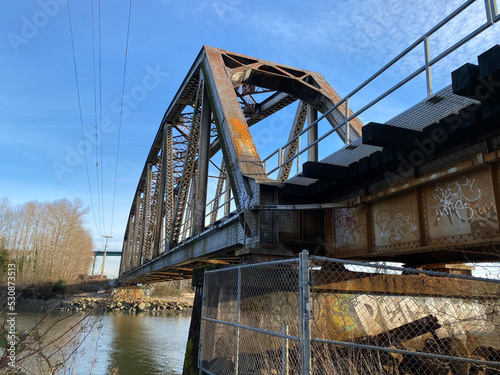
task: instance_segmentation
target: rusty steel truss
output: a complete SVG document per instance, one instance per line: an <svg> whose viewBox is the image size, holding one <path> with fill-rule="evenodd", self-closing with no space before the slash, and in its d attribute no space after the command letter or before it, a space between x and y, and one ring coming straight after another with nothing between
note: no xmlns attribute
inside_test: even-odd
<svg viewBox="0 0 500 375"><path fill-rule="evenodd" d="M120 275L121 281L142 282L190 277L194 268L204 264L263 260L295 256L305 248L314 254L340 258L399 261L416 266L434 263L499 260L500 232L498 220L500 160L500 96L496 88L500 78L500 45L478 56L479 65L466 64L453 73L453 85L438 92L384 124L371 123L364 126L320 74L205 46L199 54L164 116L145 164L131 209L124 240ZM249 128L293 103L297 105L285 147L279 149L279 158L274 179L266 169L267 159L260 158ZM347 145L323 160L318 160L318 121L323 118ZM299 155L306 150L308 159L301 170ZM493 89L484 97L477 93L488 89L483 82L490 82ZM293 162L300 173L290 178ZM307 136L307 145L300 145L301 135ZM210 165L218 171L209 175Z"/></svg>
<svg viewBox="0 0 500 375"><path fill-rule="evenodd" d="M229 214L231 196L237 211L243 213L239 222L246 237L257 244L259 235L257 213L244 212L249 206L262 203L260 185L278 186L276 181L267 176L249 130L254 125L298 100L297 114L290 133L290 140L303 129L307 115L317 111L325 113L341 99L320 74L246 56L210 47L204 46L164 116L143 170L129 216L123 248L123 257L120 270L121 276L148 263L153 259L172 252L184 241L200 234L216 222L222 198L226 198L222 208L225 214ZM217 167L220 171L215 196L208 208L211 212L207 216L207 183L209 164L221 150L222 158ZM334 128L344 119L346 110L344 105L327 114L327 119ZM351 141L361 134L361 122L355 119L350 122L349 135ZM280 168L278 181L284 181L289 177L291 166L289 162ZM294 141L285 149L287 159L295 155L298 141ZM337 133L345 140L347 132L342 127ZM265 98L259 101L263 93Z"/></svg>

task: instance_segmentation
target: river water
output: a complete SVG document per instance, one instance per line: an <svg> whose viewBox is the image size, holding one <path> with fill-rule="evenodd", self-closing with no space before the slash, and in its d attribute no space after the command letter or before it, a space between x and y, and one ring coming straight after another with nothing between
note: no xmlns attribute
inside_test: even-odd
<svg viewBox="0 0 500 375"><path fill-rule="evenodd" d="M173 375L182 373L186 345L190 321L190 312L167 313L155 315L148 313L129 313L115 312L105 313L84 322L79 322L84 314L78 314L70 316L66 313L54 312L45 319L43 326L48 327L58 320L59 322L47 335L45 342L58 337L70 327L76 325L83 328L73 343L68 343L62 351L51 358L52 364L59 362L57 355L64 356L76 349L76 353L57 374L137 375L162 374ZM19 330L26 331L36 321L40 318L40 314L32 311L20 311L17 317ZM23 362L24 368L34 373L45 373L36 368L35 363ZM65 344L65 339L60 339L60 344ZM78 349L75 342L81 343Z"/></svg>

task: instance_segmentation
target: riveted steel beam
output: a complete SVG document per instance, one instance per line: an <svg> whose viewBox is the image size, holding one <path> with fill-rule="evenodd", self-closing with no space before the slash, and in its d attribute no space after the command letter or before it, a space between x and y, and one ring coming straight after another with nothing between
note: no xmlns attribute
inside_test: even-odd
<svg viewBox="0 0 500 375"><path fill-rule="evenodd" d="M267 178L242 111L232 83L226 73L225 64L220 50L210 47L204 47L206 57L202 67L214 116L227 170L229 174L238 209L243 209L249 205L252 194L247 178L266 181Z"/></svg>
<svg viewBox="0 0 500 375"><path fill-rule="evenodd" d="M154 193L153 182L153 164L149 162L145 190L144 213L143 225L142 232L142 239L141 241L143 257L143 262L146 262L150 260L152 256L152 245L153 235L151 225L153 213L154 208L156 207L156 203L153 198Z"/></svg>
<svg viewBox="0 0 500 375"><path fill-rule="evenodd" d="M311 126L318 118L316 109L309 105L307 110L308 114L308 125L312 127L307 131L308 145L313 144L318 138L318 124ZM309 148L308 153L308 161L318 162L318 143Z"/></svg>
<svg viewBox="0 0 500 375"><path fill-rule="evenodd" d="M192 120L188 147L186 153L183 173L179 187L173 218L173 221L168 243L169 248L175 246L178 242L184 215L190 187L195 165L196 157L198 153L199 139L199 131L201 115L201 103L203 86L203 82L200 78L198 85L196 98L194 106L194 113Z"/></svg>
<svg viewBox="0 0 500 375"><path fill-rule="evenodd" d="M165 230L164 235L165 239L168 239L171 232L173 221L175 196L174 195L174 186L173 163L174 157L173 153L172 134L172 127L167 125L165 128L164 149L165 165L165 213L164 215L165 219ZM168 244L164 242L164 250L167 249Z"/></svg>
<svg viewBox="0 0 500 375"><path fill-rule="evenodd" d="M200 131L200 140L198 162L198 171L197 184L196 199L194 217L194 236L199 234L205 229L205 217L207 196L208 178L209 167L210 149L211 116L211 110L206 87L205 87L203 92Z"/></svg>

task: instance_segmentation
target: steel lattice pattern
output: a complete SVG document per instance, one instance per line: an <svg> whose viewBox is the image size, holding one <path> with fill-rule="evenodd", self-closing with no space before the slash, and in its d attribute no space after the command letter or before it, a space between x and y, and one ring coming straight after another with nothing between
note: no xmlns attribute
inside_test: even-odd
<svg viewBox="0 0 500 375"><path fill-rule="evenodd" d="M349 374L477 374L494 374L486 368L498 368L500 341L499 321L500 285L499 281L485 281L448 274L443 274L398 268L386 268L382 265L340 263L324 258L312 258L311 272L314 319L312 324L313 346L313 365L319 373L334 373L341 368L349 370ZM477 360L473 364L465 360Z"/></svg>
<svg viewBox="0 0 500 375"><path fill-rule="evenodd" d="M133 278L136 272L142 273L143 265L160 262L170 268L172 260L180 260L174 252L193 253L180 251L181 247L198 237L205 230L219 225L232 216L232 206L240 210L256 203L260 193L256 184L274 182L268 178L250 132L250 127L295 102L300 101L290 134L290 139L298 135L304 126L307 113L325 112L341 99L320 74L238 54L211 47L204 46L164 115L141 175L127 225L120 276ZM182 268L147 276L152 280L164 279L171 275L182 278L190 275L197 264L183 264ZM200 149L200 125L210 128L208 152ZM259 235L255 229L256 215L245 214L244 228L254 228L249 234L254 240ZM298 152L300 142L297 138L285 149L284 157L288 160ZM341 106L330 113L327 119L334 127L345 113ZM288 179L293 162L281 166L279 181ZM219 177L209 175L209 163L199 163L207 160L214 165L221 165ZM209 187L208 177L219 178L215 195ZM361 122L352 120L353 134L360 133ZM191 263L206 263L205 259L187 260ZM202 120L202 107L207 111ZM209 248L220 248L220 244Z"/></svg>
<svg viewBox="0 0 500 375"><path fill-rule="evenodd" d="M301 357L299 311L299 281L297 261L285 261L285 262L266 264L262 266L243 266L207 273L205 280L200 351L200 364L203 369L215 374L233 374L237 365L238 374L251 374L258 368L267 374L297 373L301 371Z"/></svg>
<svg viewBox="0 0 500 375"><path fill-rule="evenodd" d="M383 374L414 375L433 374L460 375L497 374L500 368L500 315L498 309L500 302L500 281L405 268L306 256L305 261L281 261L234 267L206 273L205 278L201 337L200 368L212 374L306 374L360 375ZM310 305L301 301L311 301Z"/></svg>

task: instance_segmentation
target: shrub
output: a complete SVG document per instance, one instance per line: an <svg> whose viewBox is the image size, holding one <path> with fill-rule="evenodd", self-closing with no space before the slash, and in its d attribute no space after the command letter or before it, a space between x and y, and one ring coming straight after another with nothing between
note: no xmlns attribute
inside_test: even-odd
<svg viewBox="0 0 500 375"><path fill-rule="evenodd" d="M10 262L9 252L7 249L3 248L1 249L0 250L0 273L6 273L8 269L8 265Z"/></svg>
<svg viewBox="0 0 500 375"><path fill-rule="evenodd" d="M65 293L66 291L67 282L65 280L61 279L59 279L52 287L52 292L55 293Z"/></svg>

